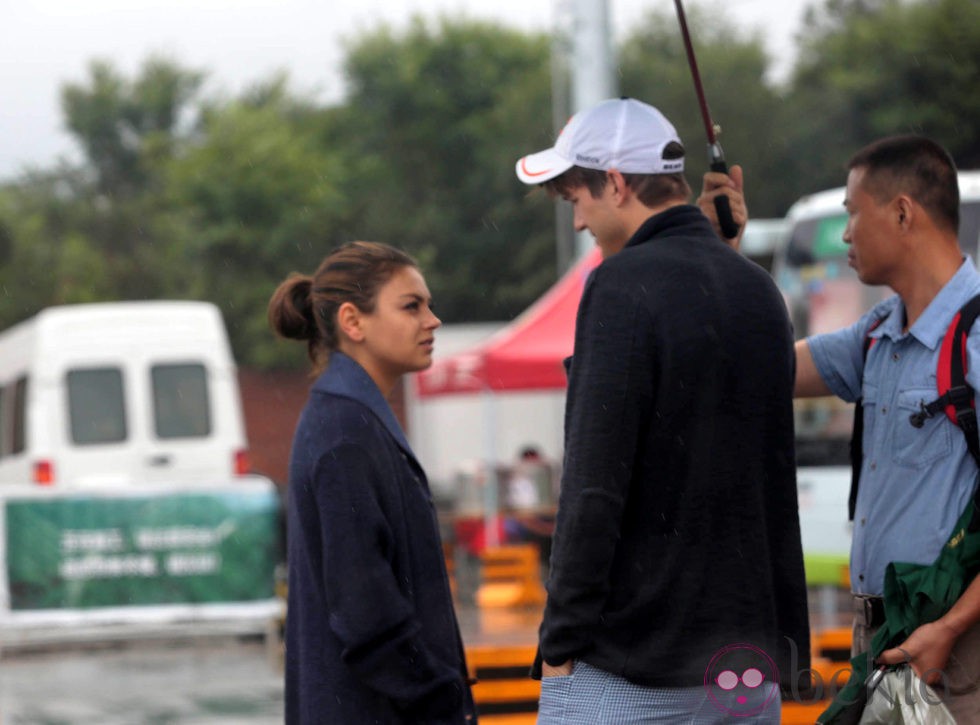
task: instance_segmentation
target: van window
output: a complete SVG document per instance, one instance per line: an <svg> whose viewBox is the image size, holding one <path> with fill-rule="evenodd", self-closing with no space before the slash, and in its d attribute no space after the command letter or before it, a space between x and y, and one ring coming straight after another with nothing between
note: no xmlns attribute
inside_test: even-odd
<svg viewBox="0 0 980 725"><path fill-rule="evenodd" d="M28 388L28 380L26 376L18 379L13 386L11 441L10 454L22 453L26 447L26 408Z"/></svg>
<svg viewBox="0 0 980 725"><path fill-rule="evenodd" d="M847 214L843 213L806 220L797 224L792 231L787 250L787 261L790 265L801 267L833 259L846 258L847 248L842 238L847 222Z"/></svg>
<svg viewBox="0 0 980 725"><path fill-rule="evenodd" d="M71 439L76 445L85 445L120 442L127 438L127 424L125 410L122 372L119 368L71 369L67 375L68 402Z"/></svg>
<svg viewBox="0 0 980 725"><path fill-rule="evenodd" d="M153 366L151 370L156 435L160 438L206 437L212 432L206 369L202 364L169 364Z"/></svg>

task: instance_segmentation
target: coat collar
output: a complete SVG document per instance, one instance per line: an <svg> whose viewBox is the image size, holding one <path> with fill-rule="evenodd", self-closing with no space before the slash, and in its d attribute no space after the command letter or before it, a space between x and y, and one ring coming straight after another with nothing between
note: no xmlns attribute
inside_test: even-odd
<svg viewBox="0 0 980 725"><path fill-rule="evenodd" d="M313 390L354 400L369 408L383 424L401 448L417 463L415 456L390 406L383 396L375 383L368 374L355 360L338 351L331 351L327 369L318 377L313 386Z"/></svg>
<svg viewBox="0 0 980 725"><path fill-rule="evenodd" d="M709 238L716 236L710 223L698 207L690 204L678 204L652 216L643 223L626 243L626 247L633 247L650 241L655 238L661 238L666 236L699 234Z"/></svg>

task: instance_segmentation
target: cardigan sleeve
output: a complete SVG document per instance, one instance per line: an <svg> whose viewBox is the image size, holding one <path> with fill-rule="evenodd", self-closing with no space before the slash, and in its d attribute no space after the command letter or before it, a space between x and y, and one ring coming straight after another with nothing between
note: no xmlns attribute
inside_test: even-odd
<svg viewBox="0 0 980 725"><path fill-rule="evenodd" d="M638 319L645 313L627 291L596 274L585 289L577 318L574 354L571 365L567 405L565 456L544 619L541 629L540 653L545 662L555 665L587 653L610 588L610 573L621 530L624 507L631 479L643 409L649 406L651 379L654 372L646 344L638 340Z"/></svg>
<svg viewBox="0 0 980 725"><path fill-rule="evenodd" d="M464 686L460 672L433 656L419 634L421 628L412 602L405 597L394 572L394 537L381 504L382 491L397 482L384 480L374 457L363 446L348 442L332 449L319 460L315 473L315 498L322 524L323 576L330 628L343 644L343 660L362 681L414 716L431 722L460 708Z"/></svg>

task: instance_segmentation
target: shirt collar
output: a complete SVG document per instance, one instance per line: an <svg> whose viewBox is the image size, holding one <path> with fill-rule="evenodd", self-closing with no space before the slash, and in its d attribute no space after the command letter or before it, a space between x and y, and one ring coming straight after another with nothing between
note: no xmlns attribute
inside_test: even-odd
<svg viewBox="0 0 980 725"><path fill-rule="evenodd" d="M970 259L965 257L960 267L954 275L933 299L907 333L931 350L935 350L944 336L953 317L966 302L980 290L980 274ZM885 335L894 340L900 339L904 334L905 305L900 303L893 308L892 312L871 336L878 337Z"/></svg>

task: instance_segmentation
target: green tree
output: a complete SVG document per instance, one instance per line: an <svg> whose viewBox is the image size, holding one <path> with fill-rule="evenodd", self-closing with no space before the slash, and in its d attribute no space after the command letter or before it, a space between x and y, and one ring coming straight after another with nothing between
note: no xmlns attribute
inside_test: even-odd
<svg viewBox="0 0 980 725"><path fill-rule="evenodd" d="M372 238L401 246L415 255L422 265L444 321L507 319L519 313L556 278L552 203L544 195L529 200L514 175L514 161L530 149L550 144L549 45L545 36L523 34L488 23L444 20L430 25L418 19L400 36L384 27L353 40L346 59L349 97L328 131L327 144L341 150L352 178L351 196L357 206L347 236Z"/></svg>
<svg viewBox="0 0 980 725"><path fill-rule="evenodd" d="M0 189L0 227L5 242L0 264L0 329L5 328L33 314L50 303L56 294L50 271L56 260L55 250L48 240L46 210L50 198L51 188L43 188L40 179L26 177L20 183L7 185Z"/></svg>
<svg viewBox="0 0 980 725"><path fill-rule="evenodd" d="M61 98L67 127L84 152L85 160L82 169L63 172L61 182L70 177L70 193L56 197L61 214L70 221L62 232L49 228L53 242L63 244L56 267L65 302L99 299L133 299L159 297L168 294L167 278L176 242L160 224L166 217L163 170L193 130L196 97L205 74L186 69L169 59L150 57L133 80L127 79L106 61L91 62L87 82L65 85ZM91 285L72 284L80 269L84 269Z"/></svg>
<svg viewBox="0 0 980 725"><path fill-rule="evenodd" d="M12 324L33 314L47 305L96 301L115 298L115 285L101 252L85 229L91 213L84 201L89 184L88 176L80 170L63 167L55 171L31 171L15 184L9 184L0 190L0 236L4 241L0 262L0 292L9 304L0 305L0 327Z"/></svg>
<svg viewBox="0 0 980 725"><path fill-rule="evenodd" d="M299 363L295 346L276 345L266 321L266 305L277 283L291 271L312 272L326 253L339 241L336 230L343 227L351 202L345 188L344 170L336 154L320 141L321 111L290 95L286 77L280 77L249 90L241 100L211 105L204 114L197 141L169 165L167 180L171 205L169 220L174 236L185 240L179 260L172 260L184 273L180 295L212 300L222 308L238 360L263 367Z"/></svg>
<svg viewBox="0 0 980 725"><path fill-rule="evenodd" d="M171 156L178 145L182 116L196 96L205 77L204 73L181 68L175 61L153 56L145 62L137 78L128 82L109 61L97 60L89 65L89 77L85 83L66 85L62 91L62 104L68 129L79 143L95 176L95 189L100 194L120 200L141 194L152 184L158 162Z"/></svg>
<svg viewBox="0 0 980 725"><path fill-rule="evenodd" d="M976 120L980 115L980 97L973 90L980 71L980 5L974 0L918 0L912 3L895 0L826 0L822 6L811 9L807 16L787 107L796 115L794 123L797 175L808 175L815 187L843 184L843 166L850 154L875 138L898 133L920 133L931 137L948 147L961 167L980 167L980 137L976 132Z"/></svg>

